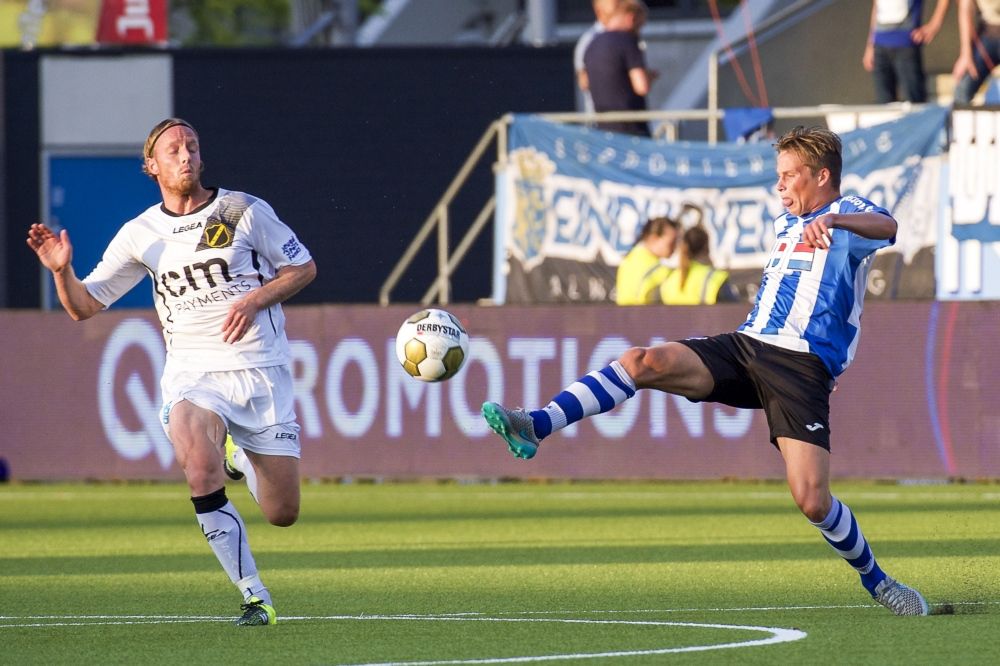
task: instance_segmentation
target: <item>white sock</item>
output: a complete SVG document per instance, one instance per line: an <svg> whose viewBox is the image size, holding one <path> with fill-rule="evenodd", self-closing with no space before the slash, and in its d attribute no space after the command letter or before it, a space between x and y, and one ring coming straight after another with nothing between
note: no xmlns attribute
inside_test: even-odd
<svg viewBox="0 0 1000 666"><path fill-rule="evenodd" d="M245 601L247 601L252 597L256 597L263 600L265 604L273 605L271 599L268 589L262 583L259 576L255 574L240 580L236 583L243 595Z"/></svg>
<svg viewBox="0 0 1000 666"><path fill-rule="evenodd" d="M227 499L224 488L206 496L192 498L201 529L221 565L233 583L239 588L245 599L255 595L271 605L270 594L260 581L257 569L248 542L245 525L236 507Z"/></svg>

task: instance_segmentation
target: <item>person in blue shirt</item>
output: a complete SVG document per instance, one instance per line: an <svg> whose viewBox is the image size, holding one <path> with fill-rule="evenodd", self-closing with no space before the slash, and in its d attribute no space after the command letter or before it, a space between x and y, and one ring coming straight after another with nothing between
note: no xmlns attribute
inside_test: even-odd
<svg viewBox="0 0 1000 666"><path fill-rule="evenodd" d="M542 439L582 418L609 411L643 389L653 389L700 401L716 402L744 409L764 409L772 442L783 458L790 490L797 507L839 554L860 574L862 584L876 601L899 615L927 615L930 607L919 592L891 578L880 568L850 508L830 493L829 398L838 376L850 365L858 340L866 279L876 250L894 244L897 223L886 210L860 197L840 195L842 158L840 137L826 129L796 127L777 140L777 192L787 212L774 221L776 241L765 266L753 310L735 332L628 349L618 360L575 381L540 410L509 409L496 402L485 402L481 411L489 427L503 439L515 457L533 458Z"/></svg>
<svg viewBox="0 0 1000 666"><path fill-rule="evenodd" d="M931 18L927 23L921 25L923 0L873 0L870 31L862 61L864 68L872 73L877 103L893 102L902 99L916 103L927 102L926 76L923 64L922 46L930 43L940 30L948 8L949 0L938 0Z"/></svg>

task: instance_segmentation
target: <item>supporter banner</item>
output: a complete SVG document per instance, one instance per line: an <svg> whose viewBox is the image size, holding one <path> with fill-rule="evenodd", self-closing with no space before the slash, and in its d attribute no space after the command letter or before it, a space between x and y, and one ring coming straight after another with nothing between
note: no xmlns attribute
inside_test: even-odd
<svg viewBox="0 0 1000 666"><path fill-rule="evenodd" d="M0 46L48 47L55 46L77 46L99 44L165 44L167 40L167 0L45 0L1 0L0 5Z"/></svg>
<svg viewBox="0 0 1000 666"><path fill-rule="evenodd" d="M508 303L613 302L615 268L636 240L646 218L661 215L680 216L689 224L701 221L710 234L712 258L717 267L728 269L744 296L751 301L773 240L772 220L785 211L774 191L776 158L771 143L710 145L698 143L665 143L549 122L533 116L516 116L510 127L508 162L497 177L497 227L505 254L498 263L503 269L495 278L495 300ZM888 123L843 133L843 193L859 194L890 210L900 223L897 244L878 255L867 287L873 298L934 297L934 248L936 241L943 135L947 109L932 107Z"/></svg>
<svg viewBox="0 0 1000 666"><path fill-rule="evenodd" d="M941 216L941 241L939 245L937 295L938 299L1000 299L1000 166L1000 109L994 108L957 110L952 113L951 143L949 153L950 183L947 213Z"/></svg>
<svg viewBox="0 0 1000 666"><path fill-rule="evenodd" d="M537 407L589 369L602 367L631 345L732 329L745 317L746 307L727 305L698 308L623 308L604 306L487 308L453 307L472 335L470 360L459 374L444 384L425 384L406 376L394 358L393 339L397 327L412 311L408 307L324 306L287 309L294 361L296 411L302 428L303 476L315 478L382 477L625 479L782 478L781 457L770 444L763 414L643 391L613 412L579 423L546 440L532 461L514 460L478 415L484 399ZM1000 359L983 341L1000 330L1000 303L873 302L866 308L860 349L832 398L833 473L840 477L889 478L1000 477L1000 420L993 400L1000 392ZM138 310L104 313L78 324L61 313L3 312L0 316L0 346L5 350L0 380L0 457L6 458L13 479L181 479L181 473L160 424L158 379L164 361L162 336L151 314Z"/></svg>

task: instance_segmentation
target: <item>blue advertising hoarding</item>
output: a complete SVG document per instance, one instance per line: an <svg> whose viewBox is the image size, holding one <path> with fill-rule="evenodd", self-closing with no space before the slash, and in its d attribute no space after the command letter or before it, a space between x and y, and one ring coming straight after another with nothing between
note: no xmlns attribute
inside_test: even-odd
<svg viewBox="0 0 1000 666"><path fill-rule="evenodd" d="M51 155L48 160L47 209L49 223L55 229L67 229L74 249L73 266L81 280L96 266L108 244L123 224L160 200L159 188L141 171L140 148L127 155L96 156L92 155ZM152 286L145 280L111 307L116 308L144 308L153 306ZM58 307L51 276L45 270L45 278L51 306Z"/></svg>

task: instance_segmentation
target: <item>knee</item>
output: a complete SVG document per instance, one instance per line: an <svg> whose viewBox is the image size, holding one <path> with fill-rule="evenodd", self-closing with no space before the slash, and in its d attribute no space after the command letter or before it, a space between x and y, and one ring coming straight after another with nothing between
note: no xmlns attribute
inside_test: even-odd
<svg viewBox="0 0 1000 666"><path fill-rule="evenodd" d="M664 388L660 385L667 379L675 378L678 373L682 371L682 366L678 361L678 346L675 342L651 347L634 347L629 349L619 358L619 362L633 380L638 388Z"/></svg>
<svg viewBox="0 0 1000 666"><path fill-rule="evenodd" d="M797 491L793 490L793 497L799 509L807 519L814 523L819 523L823 521L829 513L832 503L832 499L828 492L825 493L815 488L810 488Z"/></svg>
<svg viewBox="0 0 1000 666"><path fill-rule="evenodd" d="M631 375L633 370L642 366L645 355L645 348L639 347L634 347L625 351L619 359L619 362Z"/></svg>
<svg viewBox="0 0 1000 666"><path fill-rule="evenodd" d="M204 464L200 464L189 461L183 467L184 473L190 489L193 495L197 496L206 494L215 490L225 485L224 479L220 471Z"/></svg>
<svg viewBox="0 0 1000 666"><path fill-rule="evenodd" d="M288 527L296 523L299 515L299 506L289 504L272 508L264 514L270 524L280 527Z"/></svg>
<svg viewBox="0 0 1000 666"><path fill-rule="evenodd" d="M653 356L650 352L650 348L642 347L634 347L629 349L619 358L619 362L625 370L638 384L642 379L651 370L654 370L654 360Z"/></svg>

